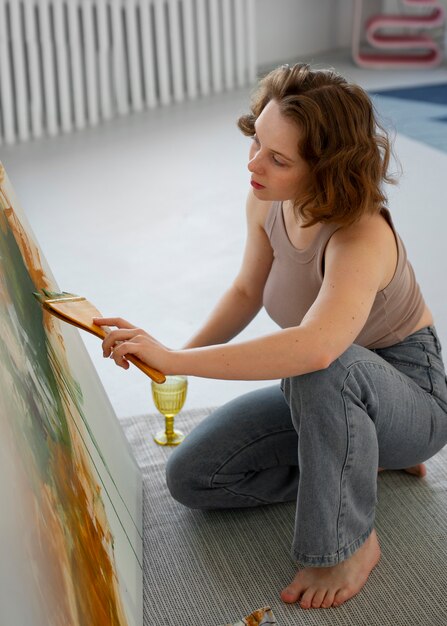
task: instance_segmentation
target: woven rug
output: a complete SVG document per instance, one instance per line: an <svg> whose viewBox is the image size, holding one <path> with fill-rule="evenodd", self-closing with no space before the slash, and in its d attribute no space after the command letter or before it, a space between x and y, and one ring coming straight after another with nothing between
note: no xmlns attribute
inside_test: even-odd
<svg viewBox="0 0 447 626"><path fill-rule="evenodd" d="M164 467L171 450L155 445L150 434L160 428L161 415L149 415L120 420L143 474L144 487L144 626L216 626L236 622L256 609L270 605L279 626L315 625L340 626L443 626L447 623L447 447L427 463L427 478L418 479L402 472L382 472L378 478L379 492L376 526L382 549L382 558L363 590L354 598L338 609L303 610L297 605L284 605L277 594L293 577L295 570L289 551L294 520L294 503L253 509L207 512L189 510L172 499L165 485ZM186 410L176 418L176 426L187 434L210 410Z"/></svg>

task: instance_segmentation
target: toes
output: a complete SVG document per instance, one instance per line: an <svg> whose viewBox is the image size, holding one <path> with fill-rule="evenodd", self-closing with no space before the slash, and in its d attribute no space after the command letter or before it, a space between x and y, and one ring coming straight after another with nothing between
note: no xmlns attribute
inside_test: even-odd
<svg viewBox="0 0 447 626"><path fill-rule="evenodd" d="M329 608L333 606L335 594L336 594L336 589L328 589L328 590L321 604L321 608Z"/></svg>
<svg viewBox="0 0 447 626"><path fill-rule="evenodd" d="M292 590L288 588L287 588L283 590L282 591L280 595L280 596L283 602L288 603L295 603L298 599L298 597L296 593Z"/></svg>
<svg viewBox="0 0 447 626"><path fill-rule="evenodd" d="M325 598L327 591L326 587L321 589L317 589L312 600L311 604L312 608L319 608L323 606L323 602Z"/></svg>
<svg viewBox="0 0 447 626"><path fill-rule="evenodd" d="M281 592L280 596L283 601L287 603L294 603L298 601L302 593L302 589L300 585L293 583L287 587Z"/></svg>
<svg viewBox="0 0 447 626"><path fill-rule="evenodd" d="M299 602L301 608L306 609L310 609L313 605L313 599L317 591L318 590L314 587L309 587L309 588L305 590Z"/></svg>
<svg viewBox="0 0 447 626"><path fill-rule="evenodd" d="M341 605L352 597L352 596L356 594L347 588L343 588L345 589L338 590L335 595L332 604L332 606L337 607L341 606Z"/></svg>

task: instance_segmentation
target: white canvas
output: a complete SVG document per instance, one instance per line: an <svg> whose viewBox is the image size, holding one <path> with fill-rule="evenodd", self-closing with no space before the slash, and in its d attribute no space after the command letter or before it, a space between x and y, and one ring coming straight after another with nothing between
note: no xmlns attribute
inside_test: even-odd
<svg viewBox="0 0 447 626"><path fill-rule="evenodd" d="M140 626L142 622L142 493L141 476L112 408L76 329L58 320L42 309L32 294L42 289L60 291L20 208L4 169L0 164L0 501L1 505L0 526L0 623L39 625L74 625Z"/></svg>

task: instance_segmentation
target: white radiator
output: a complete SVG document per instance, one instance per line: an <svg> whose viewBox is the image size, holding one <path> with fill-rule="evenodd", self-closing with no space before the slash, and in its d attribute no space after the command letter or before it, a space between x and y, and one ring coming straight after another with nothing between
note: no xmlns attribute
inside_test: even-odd
<svg viewBox="0 0 447 626"><path fill-rule="evenodd" d="M250 84L256 80L254 0L0 0L0 142L12 143L92 126L117 114L121 115Z"/></svg>

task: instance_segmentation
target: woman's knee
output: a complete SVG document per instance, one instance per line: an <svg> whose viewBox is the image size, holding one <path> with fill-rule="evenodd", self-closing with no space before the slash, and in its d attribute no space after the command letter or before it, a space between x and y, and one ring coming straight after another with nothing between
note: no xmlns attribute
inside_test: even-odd
<svg viewBox="0 0 447 626"><path fill-rule="evenodd" d="M190 508L198 508L196 502L199 489L198 481L194 479L194 460L187 454L185 454L186 450L183 442L182 446L173 451L166 465L166 483L171 496L177 501Z"/></svg>
<svg viewBox="0 0 447 626"><path fill-rule="evenodd" d="M343 388L348 375L353 374L354 378L358 375L362 378L362 373L359 374L355 366L364 362L381 361L379 357L372 352L353 343L340 357L334 361L326 368L298 376L285 379L283 383L283 389L285 396L289 403L294 399L301 398L302 402L312 401L317 401L321 403L329 402L333 392L340 392Z"/></svg>
<svg viewBox="0 0 447 626"><path fill-rule="evenodd" d="M333 371L337 368L335 363L328 368L284 379L283 384L283 393L292 411L299 407L301 412L316 402L320 403L324 401L325 395L329 388L335 387L340 388L339 376Z"/></svg>
<svg viewBox="0 0 447 626"><path fill-rule="evenodd" d="M232 400L212 413L195 427L180 446L172 451L166 469L166 479L168 488L173 498L191 508L214 508L213 483L216 473L237 451L242 440L261 439L263 434L270 429L273 421L279 428L290 422L290 413L278 385L250 392Z"/></svg>

